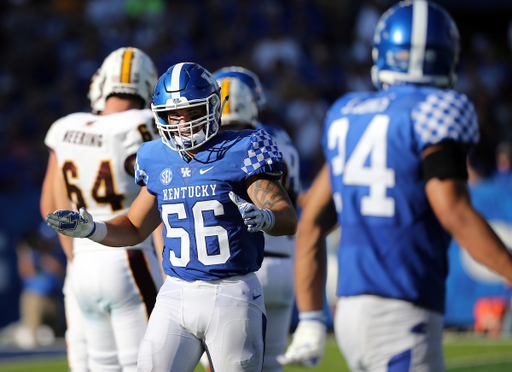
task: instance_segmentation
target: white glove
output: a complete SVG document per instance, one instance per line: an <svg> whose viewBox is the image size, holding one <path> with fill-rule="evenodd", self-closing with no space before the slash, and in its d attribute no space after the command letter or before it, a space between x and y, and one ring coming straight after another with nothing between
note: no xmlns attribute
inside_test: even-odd
<svg viewBox="0 0 512 372"><path fill-rule="evenodd" d="M106 225L102 222L94 222L92 217L84 208L80 208L80 213L68 210L58 210L52 213L48 213L47 216L46 221L50 227L61 234L75 238L88 238L96 242L103 240L107 232Z"/></svg>
<svg viewBox="0 0 512 372"><path fill-rule="evenodd" d="M300 320L296 330L293 335L292 342L288 348L284 355L277 355L277 361L283 365L290 365L309 368L313 367L321 362L325 351L326 327L323 320L317 319L306 318ZM305 313L300 313L298 318L304 318L300 316ZM318 313L315 311L308 313Z"/></svg>
<svg viewBox="0 0 512 372"><path fill-rule="evenodd" d="M236 204L243 219L245 224L248 228L248 232L268 231L272 229L275 223L275 219L274 215L270 210L266 209L260 209L253 204L248 202L241 198L231 191L229 194L230 199Z"/></svg>

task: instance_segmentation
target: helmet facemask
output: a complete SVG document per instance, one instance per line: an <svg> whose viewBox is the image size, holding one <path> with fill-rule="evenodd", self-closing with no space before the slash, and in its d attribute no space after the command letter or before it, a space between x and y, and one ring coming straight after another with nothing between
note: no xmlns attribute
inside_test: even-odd
<svg viewBox="0 0 512 372"><path fill-rule="evenodd" d="M208 98L189 101L182 99L180 103L175 104L173 103L157 106L152 105L152 110L154 114L158 130L163 142L172 149L176 151L188 151L196 149L201 146L218 132L219 126L219 119L217 114L220 110L220 100L217 94L211 94ZM169 114L176 110L193 108L194 107L204 107L206 114L202 116L186 122L173 124L168 121Z"/></svg>
<svg viewBox="0 0 512 372"><path fill-rule="evenodd" d="M178 152L181 157L188 161L193 157L194 151L211 139L219 132L221 109L220 88L212 74L195 62L183 62L171 66L159 79L155 87L151 108L163 143L171 149ZM169 111L182 110L175 116L184 116L187 122L178 122L184 119L179 117L179 121L169 121ZM202 113L196 113L194 108L201 108Z"/></svg>

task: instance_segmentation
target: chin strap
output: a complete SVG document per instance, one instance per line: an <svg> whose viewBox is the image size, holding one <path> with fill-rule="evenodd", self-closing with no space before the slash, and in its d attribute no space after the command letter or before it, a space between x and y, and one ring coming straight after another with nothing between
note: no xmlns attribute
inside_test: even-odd
<svg viewBox="0 0 512 372"><path fill-rule="evenodd" d="M177 150L181 158L188 163L192 160L193 157L194 156L187 151L182 149L178 149L180 150Z"/></svg>

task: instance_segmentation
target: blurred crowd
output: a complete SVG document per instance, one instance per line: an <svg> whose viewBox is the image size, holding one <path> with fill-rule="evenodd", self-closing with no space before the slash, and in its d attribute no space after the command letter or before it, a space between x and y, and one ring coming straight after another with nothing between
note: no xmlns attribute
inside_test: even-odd
<svg viewBox="0 0 512 372"><path fill-rule="evenodd" d="M113 50L122 46L140 47L153 58L161 75L171 64L183 61L196 61L211 71L227 65L240 65L253 70L260 76L268 97L269 107L262 115L262 120L284 126L295 141L303 161L302 174L305 186L311 181L323 160L319 145L322 122L328 106L343 92L373 89L370 79L371 43L374 28L381 13L395 1L385 0L345 1L311 0L256 0L250 1L212 0L165 1L161 0L43 0L9 0L0 4L1 27L0 36L4 46L0 63L0 162L2 169L1 191L40 186L45 169L46 153L43 143L44 135L53 121L72 112L90 110L86 95L91 77L102 61ZM512 107L511 50L507 45L506 25L500 38L474 28L471 35L462 34L463 46L456 89L468 94L477 106L482 132L482 156L486 167L494 168L495 151L500 141L512 141ZM458 23L466 17L457 17L457 6L450 10Z"/></svg>
<svg viewBox="0 0 512 372"><path fill-rule="evenodd" d="M281 125L288 131L300 153L303 185L308 186L323 163L320 139L325 112L338 96L348 91L374 90L370 78L372 37L378 19L383 11L396 2L387 0L336 1L326 0L179 0L5 0L0 3L0 40L3 46L0 63L0 194L40 189L46 168L47 152L43 140L50 125L62 116L79 111L90 111L87 94L91 77L109 52L123 46L133 46L144 50L156 63L159 75L176 62L195 61L211 71L230 65L243 66L257 73L262 81L270 106L260 114L263 122ZM467 94L477 108L482 139L472 159L480 174L490 176L503 169L507 172L512 154L512 25L512 17L501 26L485 29L473 23L479 9L472 11L464 6L465 2L451 1L452 7L447 6L461 29L462 51L458 69L459 79L455 89ZM509 161L496 166L497 154L505 156Z"/></svg>

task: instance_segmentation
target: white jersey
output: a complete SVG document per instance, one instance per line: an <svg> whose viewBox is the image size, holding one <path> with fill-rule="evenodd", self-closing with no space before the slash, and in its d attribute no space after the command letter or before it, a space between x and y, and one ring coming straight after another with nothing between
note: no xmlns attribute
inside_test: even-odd
<svg viewBox="0 0 512 372"><path fill-rule="evenodd" d="M77 113L69 115L55 122L47 133L45 144L55 152L60 172L67 194L77 209L84 207L98 221L108 220L127 212L130 206L139 193L140 188L134 181L133 177L127 172L138 149L142 143L157 138L153 129L154 116L150 110L135 110L135 109L107 115L97 115L90 113ZM89 251L93 245L99 249L112 249L87 239L74 239L74 254L87 247ZM152 249L151 238L130 248L135 249Z"/></svg>

